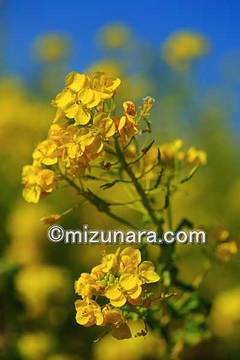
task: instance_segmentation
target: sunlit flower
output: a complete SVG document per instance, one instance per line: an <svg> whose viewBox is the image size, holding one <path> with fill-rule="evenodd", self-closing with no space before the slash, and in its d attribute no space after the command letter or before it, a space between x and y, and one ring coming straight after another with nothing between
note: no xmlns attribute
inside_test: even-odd
<svg viewBox="0 0 240 360"><path fill-rule="evenodd" d="M226 262L230 261L233 256L237 254L238 250L238 247L236 242L234 241L227 241L229 242L220 243L217 247L215 253L216 257L221 261Z"/></svg>
<svg viewBox="0 0 240 360"><path fill-rule="evenodd" d="M51 170L47 169L43 169L39 167L31 165L26 165L23 169L23 185L24 183L23 195L24 199L29 202L36 203L39 201L40 197L52 192L56 186L56 177L55 173Z"/></svg>
<svg viewBox="0 0 240 360"><path fill-rule="evenodd" d="M91 300L78 300L75 302L76 312L77 310L76 319L77 323L86 327L88 327L96 324L98 326L103 324L104 320L101 308L95 301Z"/></svg>
<svg viewBox="0 0 240 360"><path fill-rule="evenodd" d="M123 103L124 114L117 122L117 128L122 139L125 141L130 138L136 135L139 131L139 126L136 122L136 118L137 114L136 110L136 106L133 102L129 101L127 101Z"/></svg>
<svg viewBox="0 0 240 360"><path fill-rule="evenodd" d="M108 77L103 73L95 73L90 77L86 75L75 72L70 72L65 79L65 89L57 95L53 103L57 108L61 109L68 118L75 120L76 124L85 125L91 120L91 109L97 106L101 102L112 97L115 91L121 83L120 79Z"/></svg>
<svg viewBox="0 0 240 360"><path fill-rule="evenodd" d="M207 162L207 156L206 152L202 151L203 150L198 150L194 147L190 147L186 154L186 159L187 163L192 164L190 165L200 164L205 165Z"/></svg>
<svg viewBox="0 0 240 360"><path fill-rule="evenodd" d="M46 140L42 142L36 147L36 148L33 153L33 160L40 164L49 165L51 165L56 164L58 159L57 144L51 140Z"/></svg>
<svg viewBox="0 0 240 360"><path fill-rule="evenodd" d="M182 158L182 154L180 151L181 148L183 144L182 140L178 139L177 139L172 142L164 144L163 143L160 147L161 160L163 164L169 165L173 164L174 160L179 158L179 154L180 154L180 158Z"/></svg>

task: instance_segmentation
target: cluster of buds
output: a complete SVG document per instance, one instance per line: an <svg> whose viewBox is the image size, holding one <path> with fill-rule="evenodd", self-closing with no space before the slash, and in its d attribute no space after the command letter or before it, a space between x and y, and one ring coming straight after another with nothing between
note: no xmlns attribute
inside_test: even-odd
<svg viewBox="0 0 240 360"><path fill-rule="evenodd" d="M56 181L60 173L73 179L84 174L86 169L90 170L91 162L104 154L104 145L112 142L115 135L119 137L121 142L125 143L139 132L140 128L138 123L136 105L130 101L123 102L123 113L119 116L115 116L115 106L113 98L116 91L121 82L119 78L111 78L102 73L94 73L92 77L72 71L65 79L65 87L56 97L52 103L57 109L55 118L49 130L48 138L40 143L33 152L33 164L25 166L23 170L24 198L29 202L37 203L42 196L53 191L56 186ZM141 111L145 113L150 111L151 104L148 98L145 102ZM47 172L42 170L44 169L48 169Z"/></svg>
<svg viewBox="0 0 240 360"><path fill-rule="evenodd" d="M214 231L214 237L216 241L215 255L218 260L222 262L229 262L235 254L236 255L239 251L239 242L232 238L232 237L228 230L220 227Z"/></svg>
<svg viewBox="0 0 240 360"><path fill-rule="evenodd" d="M134 308L145 307L150 306L150 294L148 284L159 282L159 275L155 272L154 265L149 261L142 261L140 250L130 247L126 247L121 252L119 247L116 253L107 254L103 256L101 263L93 268L90 273L82 273L80 277L75 283L75 290L77 294L81 296L81 300L77 300L75 304L77 313L76 320L80 325L87 327L94 325L103 326L110 326L115 337L120 338L130 337L131 334L127 324L128 313L127 308L134 312Z"/></svg>
<svg viewBox="0 0 240 360"><path fill-rule="evenodd" d="M202 151L203 150L198 150L194 147L190 147L187 151L182 150L183 142L181 139L177 139L169 143L166 143L160 146L161 158L163 164L168 165L172 165L176 163L177 162L180 164L184 164L193 166L198 165L205 165L207 161L207 157L206 152Z"/></svg>

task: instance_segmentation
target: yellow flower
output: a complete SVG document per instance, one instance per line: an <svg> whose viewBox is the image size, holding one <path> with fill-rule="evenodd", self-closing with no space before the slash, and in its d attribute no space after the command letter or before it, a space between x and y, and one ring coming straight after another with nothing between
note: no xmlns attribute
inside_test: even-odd
<svg viewBox="0 0 240 360"><path fill-rule="evenodd" d="M110 49L117 49L123 47L127 42L129 38L129 29L126 27L122 25L117 24L113 24L104 28L101 35L102 41L104 46Z"/></svg>
<svg viewBox="0 0 240 360"><path fill-rule="evenodd" d="M112 270L115 270L118 261L117 257L118 255L118 251L116 254L112 253L113 254L107 254L103 256L101 264L96 266L92 269L91 274L99 278L99 277L103 276Z"/></svg>
<svg viewBox="0 0 240 360"><path fill-rule="evenodd" d="M113 120L107 114L103 113L98 113L93 119L93 125L96 130L103 138L103 139L107 139L112 137L115 134L116 130L115 124Z"/></svg>
<svg viewBox="0 0 240 360"><path fill-rule="evenodd" d="M153 283L159 281L160 279L159 275L154 271L154 265L149 261L143 261L139 266L138 271L138 275L142 282L145 283Z"/></svg>
<svg viewBox="0 0 240 360"><path fill-rule="evenodd" d="M120 135L123 141L126 141L127 139L132 137L136 135L139 131L139 126L136 122L136 118L137 114L136 110L136 106L133 102L129 101L125 101L123 104L124 114L119 120L117 118L117 128Z"/></svg>
<svg viewBox="0 0 240 360"><path fill-rule="evenodd" d="M155 101L156 100L149 96L148 96L143 99L143 105L142 105L140 114L142 118L148 118L150 116L150 112L153 106Z"/></svg>
<svg viewBox="0 0 240 360"><path fill-rule="evenodd" d="M46 359L47 355L52 351L55 345L54 339L48 334L43 332L31 332L27 333L23 333L20 337L17 344L18 348L19 351L23 358L27 360L33 360Z"/></svg>
<svg viewBox="0 0 240 360"><path fill-rule="evenodd" d="M24 267L20 270L16 277L15 282L16 288L24 302L25 302L32 315L46 314L48 308L51 303L52 299L55 299L55 303L60 302L67 296L69 288L68 285L69 282L68 275L63 269L56 266L50 265L41 264L37 265L32 265Z"/></svg>
<svg viewBox="0 0 240 360"><path fill-rule="evenodd" d="M75 120L76 124L83 125L87 124L90 121L91 115L89 111L85 105L78 100L77 93L76 93L71 90L67 88L66 88L56 96L55 101L54 99L53 104L61 110L68 118L73 119Z"/></svg>
<svg viewBox="0 0 240 360"><path fill-rule="evenodd" d="M61 35L57 34L47 34L37 39L37 40L34 45L34 50L39 59L45 62L51 62L63 59L64 58L68 55L69 51L69 42L67 38Z"/></svg>
<svg viewBox="0 0 240 360"><path fill-rule="evenodd" d="M164 45L162 53L165 60L168 64L177 69L183 69L187 68L191 61L200 57L204 55L207 51L208 46L206 40L201 36L195 33L187 32L185 31L181 31L169 37Z"/></svg>
<svg viewBox="0 0 240 360"><path fill-rule="evenodd" d="M46 195L54 190L56 186L56 177L55 173L51 170L47 169L43 169L39 167L32 165L26 165L23 169L22 177L24 186L25 186L23 190L23 195L24 199L28 202L37 203L41 197Z"/></svg>
<svg viewBox="0 0 240 360"><path fill-rule="evenodd" d="M224 337L229 337L230 340L235 340L239 341L240 337L239 329L240 315L240 287L230 288L225 291L219 293L214 300L211 312L211 320L213 332L219 337L223 338Z"/></svg>
<svg viewBox="0 0 240 360"><path fill-rule="evenodd" d="M77 310L76 319L77 323L86 327L88 327L96 324L97 326L103 325L104 320L101 308L94 300L78 300L75 302L76 312Z"/></svg>
<svg viewBox="0 0 240 360"><path fill-rule="evenodd" d="M207 156L206 152L202 151L203 150L198 150L194 147L192 147L187 151L186 155L186 159L187 163L192 164L190 165L200 164L205 165L207 162Z"/></svg>
<svg viewBox="0 0 240 360"><path fill-rule="evenodd" d="M104 294L109 299L111 304L116 307L121 307L126 303L127 299L122 290L118 284L112 284L114 285L110 285L106 290Z"/></svg>
<svg viewBox="0 0 240 360"><path fill-rule="evenodd" d="M217 258L221 261L226 262L230 261L233 255L237 254L238 250L238 247L236 242L234 241L228 241L230 242L225 242L220 244L217 246L215 254Z"/></svg>
<svg viewBox="0 0 240 360"><path fill-rule="evenodd" d="M160 148L161 159L162 163L166 164L167 165L172 165L175 159L178 158L179 152L182 157L182 152L178 151L181 149L183 143L182 140L178 139L177 139L172 142L161 145Z"/></svg>
<svg viewBox="0 0 240 360"><path fill-rule="evenodd" d="M131 248L127 248L128 255L134 255L133 256L133 262L123 270L128 271L120 276L119 282L108 286L105 292L105 296L109 299L111 304L114 306L119 307L123 306L127 302L134 303L140 296L142 292L142 285L145 283L153 283L159 281L160 277L154 270L153 264L149 261L143 261L138 267L138 262L139 258L137 253L132 252L132 254L128 249L136 250ZM125 258L126 254L122 256ZM135 266L133 265L135 261Z"/></svg>
<svg viewBox="0 0 240 360"><path fill-rule="evenodd" d="M142 282L139 278L137 274L125 274L120 277L119 283L121 287L126 295L130 300L134 300L138 298L141 294L142 290L141 284L142 286Z"/></svg>
<svg viewBox="0 0 240 360"><path fill-rule="evenodd" d="M222 242L226 241L230 238L230 234L228 230L222 227L219 227L215 229L214 233L214 237L215 237L217 241Z"/></svg>
<svg viewBox="0 0 240 360"><path fill-rule="evenodd" d="M119 260L120 266L119 264L120 270L120 272L129 272L134 271L138 268L137 267L141 262L141 253L139 249L137 249L130 247L126 247L126 248L122 250L119 256Z"/></svg>
<svg viewBox="0 0 240 360"><path fill-rule="evenodd" d="M57 107L69 118L75 120L76 124L85 125L91 120L91 109L97 106L101 102L112 97L115 91L120 84L120 79L108 77L103 73L94 73L92 77L76 72L71 72L66 77L64 90L58 94L53 102L53 104Z"/></svg>
<svg viewBox="0 0 240 360"><path fill-rule="evenodd" d="M58 160L57 145L53 141L48 139L40 143L36 148L33 153L33 160L39 163L39 164L50 165L56 164Z"/></svg>
<svg viewBox="0 0 240 360"><path fill-rule="evenodd" d="M75 292L80 295L84 298L86 297L90 298L99 291L100 291L100 287L97 285L96 280L92 275L93 274L86 273L82 273L78 280L75 283Z"/></svg>

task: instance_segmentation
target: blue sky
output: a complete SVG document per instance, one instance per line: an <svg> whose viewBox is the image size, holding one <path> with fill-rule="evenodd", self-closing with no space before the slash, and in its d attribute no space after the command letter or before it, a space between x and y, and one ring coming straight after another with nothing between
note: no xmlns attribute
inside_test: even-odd
<svg viewBox="0 0 240 360"><path fill-rule="evenodd" d="M31 58L29 49L34 38L45 32L59 32L69 35L76 46L73 64L80 67L96 59L95 35L97 30L106 24L116 22L120 22L129 25L138 37L150 42L154 45L159 46L169 33L181 29L189 29L201 32L209 38L213 45L212 53L208 60L208 70L214 72L216 66L226 53L230 53L239 49L240 29L239 20L240 4L239 0L158 0L137 1L133 0L112 1L80 0L76 1L50 0L35 1L31 0L0 0L6 5L2 15L8 41L7 46L8 62L11 70L19 73L28 71Z"/></svg>

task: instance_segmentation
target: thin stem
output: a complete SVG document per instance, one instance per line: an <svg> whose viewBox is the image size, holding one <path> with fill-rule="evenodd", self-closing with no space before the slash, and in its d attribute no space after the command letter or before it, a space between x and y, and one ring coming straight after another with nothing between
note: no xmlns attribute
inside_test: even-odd
<svg viewBox="0 0 240 360"><path fill-rule="evenodd" d="M143 188L142 187L138 180L135 176L134 173L130 167L129 167L124 155L121 150L119 143L117 139L115 139L115 144L116 152L123 167L126 172L132 181L132 182L136 189L142 201L143 205L147 211L150 217L154 224L158 226L159 224L159 220L156 215L155 212L151 206L147 196L146 195Z"/></svg>
<svg viewBox="0 0 240 360"><path fill-rule="evenodd" d="M103 212L111 218L119 222L128 227L136 229L138 228L125 219L117 215L110 210L109 205L106 201L97 197L96 197L95 201L93 194L89 192L83 191L75 182L64 175L61 176L69 183L70 187L71 186L81 195L92 204L100 211ZM97 199L99 199L101 203L102 204L97 204Z"/></svg>

